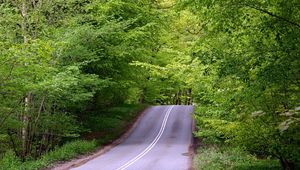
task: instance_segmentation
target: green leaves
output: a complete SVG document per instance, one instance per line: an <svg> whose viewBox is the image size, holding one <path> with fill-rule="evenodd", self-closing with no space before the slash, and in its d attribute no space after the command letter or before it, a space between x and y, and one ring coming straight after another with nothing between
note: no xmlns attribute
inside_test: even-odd
<svg viewBox="0 0 300 170"><path fill-rule="evenodd" d="M161 11L157 9L154 2L146 0L139 1L125 0L104 1L100 0L92 1L81 0L25 1L5 1L0 4L0 90L0 127L1 145L4 149L0 151L0 156L7 150L12 149L25 160L26 156L36 158L60 144L62 139L79 137L82 129L78 125L82 123L81 119L83 114L119 104L140 102L144 93L154 98L159 93L153 93L156 89L148 93L145 87L151 87L155 83L148 81L150 74L144 68L133 66L131 62L150 63L155 62L155 57L161 44L160 36L166 24ZM178 77L174 77L173 83L174 85ZM172 71L181 67L175 66Z"/></svg>
<svg viewBox="0 0 300 170"><path fill-rule="evenodd" d="M78 66L70 66L65 68L65 70L60 72L56 75L53 76L53 78L43 82L40 85L40 90L49 95L52 99L57 101L59 100L64 103L64 105L70 102L77 103L83 102L91 100L95 93L99 90L103 89L109 85L109 80L102 80L98 78L98 76L90 74L82 74Z"/></svg>
<svg viewBox="0 0 300 170"><path fill-rule="evenodd" d="M192 81L194 85L194 98L200 106L199 115L206 118L224 121L236 122L239 126L231 141L237 140L234 145L242 146L247 150L258 155L273 156L280 158L282 162L287 162L285 166L292 166L292 162L298 162L298 158L292 150L299 146L297 137L299 128L298 117L289 116L282 118L299 105L299 66L299 55L294 52L300 52L299 39L300 31L298 26L300 13L295 1L275 1L253 0L242 1L238 0L228 1L181 1L182 5L198 16L202 25L203 36L199 38L192 50L192 55L199 59L198 79ZM212 122L199 121L205 138L213 138L226 133L226 129L222 129L223 125L215 124L215 128L211 128ZM201 116L196 119L201 120Z"/></svg>

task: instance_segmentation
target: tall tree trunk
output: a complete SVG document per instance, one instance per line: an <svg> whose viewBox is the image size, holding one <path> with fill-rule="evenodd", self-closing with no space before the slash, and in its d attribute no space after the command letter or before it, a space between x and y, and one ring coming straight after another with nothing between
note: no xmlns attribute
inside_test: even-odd
<svg viewBox="0 0 300 170"><path fill-rule="evenodd" d="M30 102L31 94L30 92L25 96L24 101L24 112L21 117L23 124L22 131L21 129L22 147L22 159L26 159L25 158L27 154L27 144L28 132L29 120L28 116L30 108ZM27 44L28 42L28 1L26 0L22 0L20 9L21 7L22 22L21 26L22 28L23 40L24 44ZM25 63L25 67L26 66L29 64Z"/></svg>
<svg viewBox="0 0 300 170"><path fill-rule="evenodd" d="M145 96L147 89L148 88L143 88L141 94L139 98L139 103L144 104L145 102Z"/></svg>
<svg viewBox="0 0 300 170"><path fill-rule="evenodd" d="M176 105L181 105L181 101L182 91L180 89L177 94L179 94L177 96L177 100Z"/></svg>
<svg viewBox="0 0 300 170"><path fill-rule="evenodd" d="M192 105L192 90L190 87L187 92L188 92L187 94L188 98L187 96L188 104L188 105Z"/></svg>
<svg viewBox="0 0 300 170"><path fill-rule="evenodd" d="M28 146L30 130L29 127L29 118L31 103L32 97L32 93L28 93L24 100L24 112L22 116L22 120L23 124L21 135L22 139L22 157L23 159L27 156L28 152Z"/></svg>
<svg viewBox="0 0 300 170"><path fill-rule="evenodd" d="M21 23L23 38L24 43L28 43L28 31L27 29L28 25L27 21L28 23L28 11L27 0L22 0L21 10L22 18L22 25Z"/></svg>

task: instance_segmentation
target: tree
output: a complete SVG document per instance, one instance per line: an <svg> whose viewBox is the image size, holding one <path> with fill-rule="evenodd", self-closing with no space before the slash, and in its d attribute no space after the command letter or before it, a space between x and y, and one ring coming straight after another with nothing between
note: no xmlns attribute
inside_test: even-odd
<svg viewBox="0 0 300 170"><path fill-rule="evenodd" d="M283 134L278 127L284 119L281 114L293 110L299 106L299 59L299 39L294 37L299 37L299 8L296 1L270 1L250 0L246 1L232 0L226 1L181 1L181 5L186 7L195 13L201 19L202 27L202 37L199 39L192 52L193 56L199 59L205 70L195 82L194 94L198 94L197 99L203 107L202 111L206 112L206 116L223 120L238 122L241 127L236 136L240 144L248 150L255 154L271 155L280 159L283 167L287 169L294 169L294 163L298 162L297 150L291 151L299 145L290 141L299 141L294 137L298 134L292 130L288 134ZM250 114L263 113L263 118L252 116ZM262 139L258 136L263 133L266 138ZM250 133L257 136L249 137L245 137ZM298 127L296 121L292 129ZM260 131L262 129L266 130L264 132ZM260 144L262 145L254 145L254 143Z"/></svg>
<svg viewBox="0 0 300 170"><path fill-rule="evenodd" d="M91 99L95 93L95 89L100 89L107 84L105 80L101 80L98 76L91 74L85 74L79 70L78 66L69 65L64 67L58 65L59 52L62 47L62 43L54 41L54 37L51 36L50 28L54 28L57 26L47 21L55 19L45 17L49 11L49 5L53 2L43 1L5 1L1 3L1 12L3 17L1 21L1 49L0 60L1 86L0 97L1 103L0 107L1 113L0 125L1 141L5 147L1 152L5 152L8 149L13 149L16 155L20 156L23 160L30 156L37 157L53 148L65 137L78 135L78 129L74 116L67 112L67 108L73 104L87 101ZM76 86L72 90L70 86ZM62 125L61 121L66 121Z"/></svg>

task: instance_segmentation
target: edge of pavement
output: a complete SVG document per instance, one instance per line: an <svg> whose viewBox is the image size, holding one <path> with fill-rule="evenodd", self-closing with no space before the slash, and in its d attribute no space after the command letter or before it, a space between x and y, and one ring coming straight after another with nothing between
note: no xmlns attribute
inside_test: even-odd
<svg viewBox="0 0 300 170"><path fill-rule="evenodd" d="M196 169L194 165L194 159L197 152L197 148L199 147L199 142L200 142L198 138L194 136L194 132L196 132L198 130L196 125L195 114L195 107L193 104L193 112L191 113L192 119L192 137L191 142L189 148L189 154L190 158L189 163L189 169L187 170L194 170Z"/></svg>

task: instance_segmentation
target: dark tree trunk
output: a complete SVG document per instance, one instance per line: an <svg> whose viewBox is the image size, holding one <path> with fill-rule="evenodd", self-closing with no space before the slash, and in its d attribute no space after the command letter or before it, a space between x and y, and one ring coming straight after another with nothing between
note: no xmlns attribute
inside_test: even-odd
<svg viewBox="0 0 300 170"><path fill-rule="evenodd" d="M295 167L293 162L291 162L288 160L281 157L280 159L281 165L284 170L295 170Z"/></svg>

